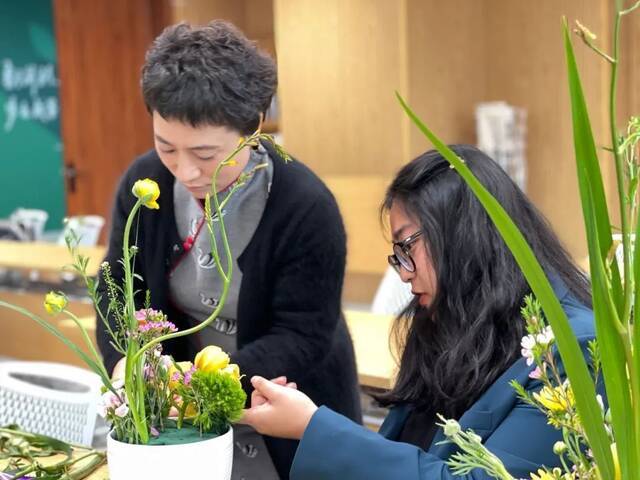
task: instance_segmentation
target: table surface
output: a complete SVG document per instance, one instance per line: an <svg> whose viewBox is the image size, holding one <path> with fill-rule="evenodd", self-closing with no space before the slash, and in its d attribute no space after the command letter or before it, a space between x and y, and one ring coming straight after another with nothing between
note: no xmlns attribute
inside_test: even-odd
<svg viewBox="0 0 640 480"><path fill-rule="evenodd" d="M363 311L345 310L346 321L352 337L356 358L359 379L360 385L378 388L390 388L395 377L396 363L390 351L389 332L394 319L393 315L381 315Z"/></svg>
<svg viewBox="0 0 640 480"><path fill-rule="evenodd" d="M72 258L65 245L59 245L51 243L35 242L18 242L6 240L0 240L0 267L51 272L59 272L64 267L72 263ZM87 270L89 275L95 275L105 255L106 249L102 245L92 247L80 247L78 252L91 258Z"/></svg>

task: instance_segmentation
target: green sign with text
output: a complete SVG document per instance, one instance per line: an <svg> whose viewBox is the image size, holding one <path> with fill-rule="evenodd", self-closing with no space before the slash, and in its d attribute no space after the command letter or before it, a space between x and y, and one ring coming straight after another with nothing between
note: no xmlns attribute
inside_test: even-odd
<svg viewBox="0 0 640 480"><path fill-rule="evenodd" d="M65 212L65 201L63 175L62 144L60 134L60 109L58 93L57 60L53 24L52 0L22 0L18 2L0 2L0 218L6 218L18 207L46 210L49 215L46 230L60 230Z"/></svg>

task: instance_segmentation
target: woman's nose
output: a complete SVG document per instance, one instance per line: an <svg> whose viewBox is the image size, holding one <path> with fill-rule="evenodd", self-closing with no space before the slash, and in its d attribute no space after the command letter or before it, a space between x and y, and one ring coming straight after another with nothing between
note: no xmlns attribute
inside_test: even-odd
<svg viewBox="0 0 640 480"><path fill-rule="evenodd" d="M189 183L195 180L199 177L201 173L199 168L195 165L189 159L185 157L178 158L177 168L175 172L176 179L182 183Z"/></svg>
<svg viewBox="0 0 640 480"><path fill-rule="evenodd" d="M414 276L416 272L411 272L402 266L400 268L399 274L401 281L405 283L409 283Z"/></svg>

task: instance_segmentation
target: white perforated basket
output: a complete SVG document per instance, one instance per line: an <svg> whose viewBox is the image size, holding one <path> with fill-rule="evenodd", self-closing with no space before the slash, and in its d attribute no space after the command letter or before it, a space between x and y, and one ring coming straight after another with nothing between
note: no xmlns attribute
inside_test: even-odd
<svg viewBox="0 0 640 480"><path fill-rule="evenodd" d="M95 428L97 402L100 396L101 379L92 372L68 365L44 362L2 362L0 366L0 425L17 424L24 430L49 436L65 441L90 446Z"/></svg>

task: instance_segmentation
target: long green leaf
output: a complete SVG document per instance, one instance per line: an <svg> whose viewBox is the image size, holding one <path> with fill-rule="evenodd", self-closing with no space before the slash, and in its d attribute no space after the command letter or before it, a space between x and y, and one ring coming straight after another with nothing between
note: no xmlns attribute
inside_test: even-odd
<svg viewBox="0 0 640 480"><path fill-rule="evenodd" d="M559 350L576 398L576 406L597 461L602 458L601 478L613 478L613 467L608 439L601 418L601 411L596 399L596 392L581 349L572 331L566 316L543 270L536 259L531 249L519 230L502 207L475 177L463 161L429 129L423 123L415 114L400 95L396 94L403 108L413 122L457 171L472 190L490 217L514 256L533 292L540 303L554 333Z"/></svg>
<svg viewBox="0 0 640 480"><path fill-rule="evenodd" d="M580 192L587 235L593 292L596 333L600 346L602 365L608 401L611 409L612 422L618 446L618 454L623 471L631 474L637 463L635 458L633 422L629 421L628 414L632 411L625 365L624 345L619 335L616 325L619 321L620 310L614 311L609 305L624 303L623 295L609 289L607 283L607 275L603 261L608 254L612 242L611 229L607 212L601 173L587 108L568 28L565 21L563 31L567 64L572 116L574 144ZM603 473L602 462L612 462L610 452L606 459L596 456L599 467ZM620 276L613 274L614 282ZM614 259L613 266L617 269L617 263Z"/></svg>
<svg viewBox="0 0 640 480"><path fill-rule="evenodd" d="M606 259L612 245L611 225L603 181L597 155L596 145L593 136L572 46L569 31L565 20L563 24L563 32L567 64L573 123L574 145L577 163L583 165L584 169L578 166L578 179L582 204L584 206L587 202L587 188L590 188L593 199L593 211L600 249L598 253L602 259ZM612 285L615 295L615 301L619 314L622 314L624 298L617 261L611 265L612 271Z"/></svg>

